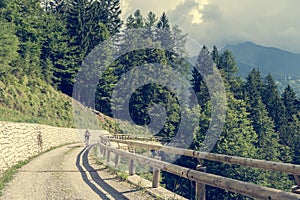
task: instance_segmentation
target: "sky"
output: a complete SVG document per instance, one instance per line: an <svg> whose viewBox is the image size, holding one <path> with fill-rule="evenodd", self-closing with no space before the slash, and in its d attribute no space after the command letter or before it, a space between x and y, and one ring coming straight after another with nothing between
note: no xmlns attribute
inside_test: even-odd
<svg viewBox="0 0 300 200"><path fill-rule="evenodd" d="M227 44L235 44L246 41L251 41L261 45L275 47L296 53L300 53L300 11L300 0L121 0L122 14L124 20L137 9L141 10L144 17L151 10L159 16L165 11L171 23L179 25L182 30L201 45L205 45L209 47L215 44L219 49L224 47Z"/></svg>

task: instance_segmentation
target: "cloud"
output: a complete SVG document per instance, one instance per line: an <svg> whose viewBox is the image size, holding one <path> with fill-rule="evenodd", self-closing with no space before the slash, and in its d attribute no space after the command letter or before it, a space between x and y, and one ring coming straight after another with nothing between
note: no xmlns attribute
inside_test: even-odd
<svg viewBox="0 0 300 200"><path fill-rule="evenodd" d="M298 9L300 6L300 1L294 0L288 0L284 1L278 0L266 0L262 1L258 0L239 1L233 0L211 0L200 9L202 18L201 23L195 24L190 16L190 9L194 9L194 5L192 0L186 0L171 11L169 11L170 21L180 25L185 32L202 44L211 45L215 44L221 47L229 43L235 43L249 40L263 45L280 47L291 51L300 52L300 28L298 20L300 16Z"/></svg>
<svg viewBox="0 0 300 200"><path fill-rule="evenodd" d="M169 10L175 9L177 5L185 1L183 0L153 0L149 1L141 0L121 0L122 14L122 18L125 19L131 14L133 14L135 10L140 9L145 16L149 11L153 11L155 13L159 16L164 12L166 12ZM125 9L124 11L123 6L128 4L127 9Z"/></svg>
<svg viewBox="0 0 300 200"><path fill-rule="evenodd" d="M122 11L122 15L123 15L129 12L130 9L131 11L131 5L130 7L131 3L131 0L121 0L120 3L120 4Z"/></svg>
<svg viewBox="0 0 300 200"><path fill-rule="evenodd" d="M144 16L151 10L159 16L165 11L169 17L171 23L178 24L183 30L186 33L200 43L209 46L215 44L221 49L225 44L234 43L245 41L251 41L268 46L273 46L300 53L300 28L299 24L300 12L298 11L300 4L300 0L263 0L246 0L242 1L232 0L153 0L149 1L141 0L121 0L124 20L130 14L131 14L137 9L141 10Z"/></svg>

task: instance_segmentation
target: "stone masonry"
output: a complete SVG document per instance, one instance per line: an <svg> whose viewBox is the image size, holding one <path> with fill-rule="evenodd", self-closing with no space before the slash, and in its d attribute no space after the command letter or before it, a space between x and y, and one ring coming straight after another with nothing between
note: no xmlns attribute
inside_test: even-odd
<svg viewBox="0 0 300 200"><path fill-rule="evenodd" d="M59 128L50 126L35 124L20 123L6 122L0 122L0 174L5 170L10 167L16 164L20 161L24 161L30 157L54 147L69 143L80 142L82 141L78 130L74 129L64 128Z"/></svg>

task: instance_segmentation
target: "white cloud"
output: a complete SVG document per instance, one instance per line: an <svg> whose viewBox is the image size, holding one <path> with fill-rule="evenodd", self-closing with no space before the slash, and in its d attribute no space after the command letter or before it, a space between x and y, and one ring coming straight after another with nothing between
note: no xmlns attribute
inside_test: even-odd
<svg viewBox="0 0 300 200"><path fill-rule="evenodd" d="M191 10L188 14L192 16L192 20L191 23L194 24L199 24L203 22L203 11L205 7L206 6L210 3L209 2L208 0L195 0L195 3L197 3L195 7L191 8Z"/></svg>
<svg viewBox="0 0 300 200"><path fill-rule="evenodd" d="M120 3L120 4L122 11L122 15L126 13L130 10L131 6L130 7L131 1L132 0L121 0Z"/></svg>
<svg viewBox="0 0 300 200"><path fill-rule="evenodd" d="M225 0L211 0L209 5L206 6L203 11L203 22L197 26L192 26L187 21L181 24L185 31L189 32L191 36L196 37L196 39L209 44L215 43L221 46L228 43L248 40L265 45L278 47L293 51L300 52L300 40L299 36L300 32L300 27L298 21L300 14L297 9L300 7L300 2L295 0L288 0L284 1L276 0L266 0L262 1L258 0L245 1ZM171 20L176 20L175 18Z"/></svg>
<svg viewBox="0 0 300 200"><path fill-rule="evenodd" d="M142 0L121 0L122 14L123 19L125 19L136 10L139 9L141 10L144 15L146 15L149 11L153 11L155 13L159 16L164 12L177 8L175 7L182 2L184 2L184 0L148 0L150 1ZM127 8L123 9L127 4Z"/></svg>
<svg viewBox="0 0 300 200"><path fill-rule="evenodd" d="M298 21L300 17L300 13L298 10L300 7L300 0L245 0L241 1L233 0L153 0L149 1L141 0L121 0L129 3L130 7L124 15L127 16L133 13L136 9L140 8L145 16L147 12L152 11L159 15L165 10L170 19L171 23L177 23L183 30L200 43L209 46L215 44L221 48L225 44L243 41L252 41L264 45L273 46L300 53L300 26Z"/></svg>

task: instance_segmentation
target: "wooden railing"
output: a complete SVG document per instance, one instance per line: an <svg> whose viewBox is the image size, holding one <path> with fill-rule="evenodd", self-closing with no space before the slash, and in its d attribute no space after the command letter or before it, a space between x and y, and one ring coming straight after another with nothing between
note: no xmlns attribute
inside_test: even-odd
<svg viewBox="0 0 300 200"><path fill-rule="evenodd" d="M296 165L292 164L275 162L255 159L233 156L218 154L203 152L192 150L172 147L156 144L149 144L141 142L125 140L115 139L110 138L109 140L112 142L121 143L125 144L139 148L144 148L150 150L163 151L167 153L173 154L182 155L195 158L208 160L213 161L221 162L229 164L235 164L250 167L281 172L288 173L286 174L300 175L300 165Z"/></svg>
<svg viewBox="0 0 300 200"><path fill-rule="evenodd" d="M294 175L296 182L299 186L300 165L296 165L292 164L275 162L232 156L202 152L185 149L170 147L157 144L149 144L142 142L127 140L133 138L130 136L122 136L122 139L114 139L119 137L110 136L108 137L100 137L99 147L101 151L106 157L107 161L109 161L111 152L116 155L115 165L117 166L122 155L130 160L129 165L129 174L134 175L134 163L137 161L144 163L154 168L152 187L157 187L159 184L159 175L161 170L183 177L196 182L196 199L205 200L205 185L208 185L226 190L244 195L250 197L258 199L264 199L268 200L272 199L284 200L282 199L296 200L300 200L300 195L254 184L203 172L203 168L199 167L198 171L159 160L159 157L151 158L129 152L109 146L107 141L112 142L126 144L129 146L136 148L144 148L153 151L163 151L167 153L187 156L195 158L226 163L231 164L235 164L250 167L281 172ZM148 141L148 138L142 138L143 141ZM157 141L160 139L154 140L151 141ZM298 190L293 191L298 193Z"/></svg>
<svg viewBox="0 0 300 200"><path fill-rule="evenodd" d="M105 136L109 139L113 139L130 140L146 141L150 141L163 142L170 142L171 140L172 139L161 137L156 137L152 136L146 137L133 135L125 134L116 134L112 135L107 135Z"/></svg>

